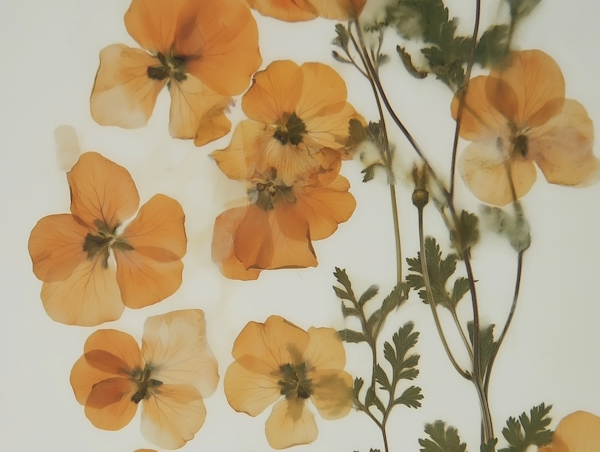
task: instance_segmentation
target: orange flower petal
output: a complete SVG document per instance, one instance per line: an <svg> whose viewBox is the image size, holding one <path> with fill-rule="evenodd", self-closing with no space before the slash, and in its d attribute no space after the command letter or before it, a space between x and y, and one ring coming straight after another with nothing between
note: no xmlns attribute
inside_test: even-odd
<svg viewBox="0 0 600 452"><path fill-rule="evenodd" d="M130 399L137 390L137 385L133 382L127 379L121 378L114 378L97 383L92 390L85 407L85 415L92 423L96 427L100 429L112 431L119 430L127 425L134 416L137 410L137 405Z"/></svg>
<svg viewBox="0 0 600 452"><path fill-rule="evenodd" d="M142 369L142 355L138 343L131 335L117 330L109 329L103 329L95 332L88 338L84 346L84 353L88 353L95 350L102 350L107 352L125 362L130 369Z"/></svg>
<svg viewBox="0 0 600 452"><path fill-rule="evenodd" d="M109 321L117 320L121 315L124 307L116 280L114 267L110 265L105 269L102 264L102 255L98 256L92 260L86 260L79 265L67 279L61 281L45 282L42 287L41 298L47 314L55 321L69 325L94 326Z"/></svg>
<svg viewBox="0 0 600 452"><path fill-rule="evenodd" d="M528 150L531 159L535 161L541 169L548 182L561 185L572 186L588 186L600 180L600 161L594 155L592 150L594 134L592 122L583 106L576 101L567 99L560 114L555 116L542 127L531 131L531 138L528 144Z"/></svg>
<svg viewBox="0 0 600 452"><path fill-rule="evenodd" d="M100 53L100 65L95 80L90 100L91 116L98 124L108 126L116 126L128 129L139 128L145 126L153 111L158 95L166 83L166 79L161 81L148 78L148 68L159 65L158 60L143 50L130 48L119 43L103 48Z"/></svg>
<svg viewBox="0 0 600 452"><path fill-rule="evenodd" d="M104 350L96 349L85 353L84 357L89 365L94 368L103 372L114 375L130 375L132 371L132 368L120 358Z"/></svg>
<svg viewBox="0 0 600 452"><path fill-rule="evenodd" d="M278 376L253 372L245 368L237 362L233 362L228 368L224 380L224 390L228 401L232 408L239 412L244 412L252 416L256 416L261 413L270 405L281 397L281 387L277 384Z"/></svg>
<svg viewBox="0 0 600 452"><path fill-rule="evenodd" d="M111 230L133 215L139 206L139 196L134 183L128 171L124 168L103 157L95 152L88 152L81 155L78 162L68 174L68 179L71 191L71 212L85 223L91 227L96 220L100 220Z"/></svg>
<svg viewBox="0 0 600 452"><path fill-rule="evenodd" d="M320 63L304 63L300 68L303 75L302 92L297 104L295 111L300 118L305 119L315 116L321 116L328 115L339 112L346 105L347 92L345 82L337 72L330 66Z"/></svg>
<svg viewBox="0 0 600 452"><path fill-rule="evenodd" d="M303 85L303 73L296 63L288 60L272 62L266 69L255 74L253 84L243 97L242 102L242 109L249 118L264 124L275 124L282 125L295 110L302 93Z"/></svg>
<svg viewBox="0 0 600 452"><path fill-rule="evenodd" d="M266 422L265 429L267 439L270 446L275 449L283 449L297 445L308 444L316 440L318 435L318 431L314 416L305 406L305 400L297 398L287 399L284 398L275 405L269 417Z"/></svg>
<svg viewBox="0 0 600 452"><path fill-rule="evenodd" d="M563 418L559 423L557 428L554 433L551 445L538 449L539 452L597 452L600 444L600 417L584 411L577 411Z"/></svg>
<svg viewBox="0 0 600 452"><path fill-rule="evenodd" d="M33 265L33 271L37 278L43 281L50 282L63 280L69 277L80 264L87 259L87 253L83 249L85 238L89 230L77 222L71 214L61 214L59 215L52 215L42 218L33 229L30 236L28 246Z"/></svg>
<svg viewBox="0 0 600 452"><path fill-rule="evenodd" d="M197 55L199 58L191 58L186 67L187 71L199 79L213 90L223 96L230 96L239 94L247 88L252 74L263 64L258 45L258 30L256 22L245 2L238 0L205 0L201 1L189 1L181 13L177 29L173 51L178 55Z"/></svg>
<svg viewBox="0 0 600 452"><path fill-rule="evenodd" d="M245 356L255 357L271 369L269 375L272 376L271 372L279 372L280 366L287 364L297 365L303 360L302 356L308 344L309 336L305 331L278 316L270 316L265 323L249 322L235 340L232 352L233 357L238 360Z"/></svg>
<svg viewBox="0 0 600 452"><path fill-rule="evenodd" d="M309 341L305 354L305 358L308 368L342 370L344 369L346 362L345 350L339 333L334 328L318 328L312 327L308 329Z"/></svg>
<svg viewBox="0 0 600 452"><path fill-rule="evenodd" d="M148 400L143 401L143 405L141 429L144 438L160 447L167 449L175 449L179 448L192 439L204 423L206 415L205 405L199 392L194 386L183 384L163 384L153 389L152 394Z"/></svg>
<svg viewBox="0 0 600 452"><path fill-rule="evenodd" d="M249 0L248 2L252 8L253 8L263 15L273 17L284 21L291 22L304 21L313 19L317 17L317 13L314 8L308 0Z"/></svg>
<svg viewBox="0 0 600 452"><path fill-rule="evenodd" d="M234 249L234 237L240 223L246 212L246 207L239 207L227 211L218 216L215 221L212 245L212 259L219 267L222 274L228 278L242 280L256 280L260 274L260 270L254 269L246 269L240 260L235 256Z"/></svg>
<svg viewBox="0 0 600 452"><path fill-rule="evenodd" d="M169 131L172 137L183 139L194 139L197 146L211 142L229 133L232 125L224 113L232 102L230 97L220 95L208 87L195 77L188 74L186 80L182 82L172 81L170 87L171 99Z"/></svg>
<svg viewBox="0 0 600 452"><path fill-rule="evenodd" d="M562 105L561 100L565 99L565 82L559 66L550 56L540 50L530 50L512 53L508 58L507 67L494 70L491 75L504 81L514 90L519 101L519 107L515 117L517 125L535 127L541 125L554 115L560 112Z"/></svg>
<svg viewBox="0 0 600 452"><path fill-rule="evenodd" d="M349 123L351 119L359 119L360 117L350 103L345 103L340 111L324 116L317 116L306 120L307 134L320 148L326 147L341 150L347 142L349 137Z"/></svg>
<svg viewBox="0 0 600 452"><path fill-rule="evenodd" d="M352 397L353 379L347 372L335 370L321 370L319 369L309 374L312 384L312 390L311 399L321 415L324 419L332 420L339 419L347 415L350 411L353 405Z"/></svg>
<svg viewBox="0 0 600 452"><path fill-rule="evenodd" d="M142 48L146 49L155 53L160 52L164 54L170 51L173 44L180 11L187 0L133 0L125 16L125 24L128 32Z"/></svg>
<svg viewBox="0 0 600 452"><path fill-rule="evenodd" d="M312 240L320 240L328 237L337 230L338 224L347 221L353 213L356 206L356 201L352 195L346 191L336 190L329 187L323 187L318 185L312 186L313 185L304 187L296 193L296 201L295 208L300 214L309 224L310 235ZM344 186L344 181L347 185L347 180L341 176L338 176L340 186Z"/></svg>
<svg viewBox="0 0 600 452"><path fill-rule="evenodd" d="M514 201L506 169L506 152L497 148L495 139L490 141L479 141L471 143L464 151L459 161L459 170L466 185L481 201L495 205L502 206ZM510 170L517 198L518 199L528 193L537 177L535 166L532 161L516 158L510 162Z"/></svg>
<svg viewBox="0 0 600 452"><path fill-rule="evenodd" d="M167 385L189 384L194 386L204 398L210 396L216 389L219 378L216 360L208 345L206 337L206 327L203 310L189 309L171 312L167 314L150 317L145 321L142 343L142 352L147 366L151 368L153 378Z"/></svg>
<svg viewBox="0 0 600 452"><path fill-rule="evenodd" d="M329 19L338 20L345 20L356 19L361 13L367 0L310 0L310 1L316 10L319 16Z"/></svg>
<svg viewBox="0 0 600 452"><path fill-rule="evenodd" d="M137 309L155 304L170 296L178 290L181 285L182 280L183 264L181 260L161 262L146 256L140 252L115 249L115 258L117 262L117 271L116 278L123 302L128 308Z"/></svg>

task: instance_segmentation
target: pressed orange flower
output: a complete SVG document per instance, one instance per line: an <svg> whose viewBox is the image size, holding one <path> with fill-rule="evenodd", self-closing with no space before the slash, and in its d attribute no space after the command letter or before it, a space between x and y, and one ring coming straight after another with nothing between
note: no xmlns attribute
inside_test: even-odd
<svg viewBox="0 0 600 452"><path fill-rule="evenodd" d="M262 172L252 166L246 176L242 178L240 169L235 166L236 174L243 180L248 180L249 205L227 210L217 218L215 223L212 248L212 257L227 278L247 280L259 278L260 269L301 268L318 265L311 241L327 238L337 229L339 223L347 221L354 211L356 204L354 197L348 192L349 186L348 180L338 174L341 164L341 157L337 151L325 148L319 155L320 170L315 172L306 180L298 180L288 186L283 180L277 168L272 167ZM224 154L213 153L218 162Z"/></svg>
<svg viewBox="0 0 600 452"><path fill-rule="evenodd" d="M270 446L276 449L282 449L297 445L310 443L316 440L318 431L314 416L305 403L310 399L322 417L330 420L342 418L348 414L352 406L352 378L344 369L346 357L342 342L337 331L331 328L311 328L306 332L278 316L270 316L264 324L255 322L248 323L235 341L232 354L236 361L230 365L226 373L224 383L225 393L230 404L236 411L256 416L275 403L265 427L266 436Z"/></svg>
<svg viewBox="0 0 600 452"><path fill-rule="evenodd" d="M125 16L125 22L128 32L144 50L132 48L119 44L109 46L100 51L100 64L91 97L91 115L100 125L113 125L125 128L137 128L145 125L152 113L159 92L167 85L171 94L170 133L175 138L194 139L197 147L224 136L230 131L231 123L223 114L231 102L231 96L239 94L247 88L251 76L260 66L262 62L258 48L258 33L256 23L247 5L241 0L133 0Z"/></svg>
<svg viewBox="0 0 600 452"><path fill-rule="evenodd" d="M347 93L344 81L331 67L320 63L306 63L300 66L288 60L272 62L266 69L255 74L253 85L243 96L242 107L249 120L242 121L236 126L230 147L213 154L223 172L233 179L243 179L246 174L246 166L251 174L255 168L259 170L269 167L277 168L279 176L288 186L298 179L305 177L319 167L318 154L325 147L344 152L349 136L349 120L355 118L361 118L350 104L346 102Z"/></svg>
<svg viewBox="0 0 600 452"><path fill-rule="evenodd" d="M207 343L204 316L202 310L183 310L147 318L145 323L141 350L134 338L126 333L110 329L97 331L90 336L84 345L84 354L75 364L71 372L70 381L78 402L85 407L85 415L97 428L108 430L119 430L128 424L136 413L138 404L142 402L142 434L150 442L166 449L175 449L181 447L195 435L204 423L206 412L203 400L215 391L219 378L216 361Z"/></svg>
<svg viewBox="0 0 600 452"><path fill-rule="evenodd" d="M349 20L358 18L365 5L366 0L247 0L252 7L263 15L273 17L284 21L293 22L310 20L320 16L325 18L337 20Z"/></svg>
<svg viewBox="0 0 600 452"><path fill-rule="evenodd" d="M592 150L594 135L593 124L584 107L576 101L565 98L565 84L560 68L550 56L538 50L513 52L508 58L506 66L493 70L489 76L479 76L470 81L463 111L460 133L462 138L473 141L463 152L459 164L461 175L468 187L479 199L490 204L503 205L513 201L511 181L517 198L524 196L531 188L537 177L535 165L539 166L548 182L568 186L585 186L597 181L600 174L600 162L594 155ZM457 94L452 105L452 115L457 118L459 103Z"/></svg>
<svg viewBox="0 0 600 452"><path fill-rule="evenodd" d="M178 202L164 195L156 195L141 207L137 216L121 233L117 229L138 210L140 196L128 171L94 152L83 153L67 176L71 192L71 213L46 216L39 221L32 231L29 241L29 249L36 277L44 282L41 297L47 313L55 321L67 324L90 326L118 319L125 307L140 308L154 304L173 294L181 286L183 265L181 258L185 255L187 242L184 226L184 213ZM113 250L116 268L110 255Z"/></svg>
<svg viewBox="0 0 600 452"><path fill-rule="evenodd" d="M584 411L578 411L567 416L560 421L553 435L552 443L544 447L538 448L538 452L600 452L600 417Z"/></svg>

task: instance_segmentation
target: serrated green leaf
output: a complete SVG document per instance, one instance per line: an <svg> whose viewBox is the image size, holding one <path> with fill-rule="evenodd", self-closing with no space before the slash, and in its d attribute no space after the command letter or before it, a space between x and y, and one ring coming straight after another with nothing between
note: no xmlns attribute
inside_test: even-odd
<svg viewBox="0 0 600 452"><path fill-rule="evenodd" d="M480 452L495 452L495 448L498 442L499 441L495 438L490 438L485 444L481 444L480 448Z"/></svg>
<svg viewBox="0 0 600 452"><path fill-rule="evenodd" d="M347 329L345 329L338 331L339 334L343 341L351 343L356 343L365 342L367 341L366 337L362 333Z"/></svg>
<svg viewBox="0 0 600 452"><path fill-rule="evenodd" d="M512 16L517 20L519 20L531 13L534 8L539 4L541 0L507 0L510 7L510 11Z"/></svg>
<svg viewBox="0 0 600 452"><path fill-rule="evenodd" d="M460 277L455 280L451 296L454 306L456 306L464 296L465 294L469 292L470 288L468 278Z"/></svg>
<svg viewBox="0 0 600 452"><path fill-rule="evenodd" d="M503 448L498 452L525 452L527 448L533 445L540 447L549 444L552 440L552 431L547 429L551 422L551 418L547 417L553 405L546 406L544 403L531 409L529 418L525 412L519 416L519 421L511 416L507 422L507 426L502 430L503 435L509 444L509 448Z"/></svg>
<svg viewBox="0 0 600 452"><path fill-rule="evenodd" d="M348 127L349 139L346 145L349 146L353 146L357 145L361 143L367 139L367 132L365 128L359 120L355 118L349 119Z"/></svg>
<svg viewBox="0 0 600 452"><path fill-rule="evenodd" d="M360 315L358 311L354 308L345 306L343 303L341 305L342 313L345 318L351 316L358 316Z"/></svg>
<svg viewBox="0 0 600 452"><path fill-rule="evenodd" d="M357 377L354 381L353 390L353 395L356 400L360 400L359 398L360 392L364 384L364 380L361 378Z"/></svg>
<svg viewBox="0 0 600 452"><path fill-rule="evenodd" d="M480 327L480 337L479 341L480 355L480 367L484 376L487 373L490 360L497 350L498 344L494 340L493 331L496 325L492 324L484 327ZM473 343L473 323L471 320L467 325L468 333L472 345Z"/></svg>
<svg viewBox="0 0 600 452"><path fill-rule="evenodd" d="M364 306L364 304L378 294L379 288L377 285L371 285L360 297L358 301L358 302L360 306Z"/></svg>
<svg viewBox="0 0 600 452"><path fill-rule="evenodd" d="M394 370L398 365L398 363L395 350L389 342L385 342L384 345L384 357L391 365Z"/></svg>
<svg viewBox="0 0 600 452"><path fill-rule="evenodd" d="M335 270L334 275L339 283L344 287L345 291L342 290L334 286L334 290L339 298L347 299L356 303L356 299L349 279L344 269L340 269L336 267Z"/></svg>
<svg viewBox="0 0 600 452"><path fill-rule="evenodd" d="M398 308L408 299L408 295L410 288L408 284L402 282L397 285L387 297L383 300L381 308L378 309L372 313L368 320L368 324L371 329L373 337L377 337L383 326L388 315L394 310Z"/></svg>
<svg viewBox="0 0 600 452"><path fill-rule="evenodd" d="M379 54L377 59L377 63L378 67L380 67L385 64L389 62L390 59L388 55L386 54Z"/></svg>
<svg viewBox="0 0 600 452"><path fill-rule="evenodd" d="M344 57L337 52L338 51L333 50L332 53L332 57L337 61L341 63L348 64L353 64L350 60Z"/></svg>
<svg viewBox="0 0 600 452"><path fill-rule="evenodd" d="M349 38L348 33L346 29L342 24L339 23L335 25L336 37L333 42L333 44L347 51L348 47Z"/></svg>
<svg viewBox="0 0 600 452"><path fill-rule="evenodd" d="M360 172L364 175L362 182L365 183L370 181L374 179L375 175L375 169L379 166L383 166L379 163L375 163L368 166Z"/></svg>
<svg viewBox="0 0 600 452"><path fill-rule="evenodd" d="M405 390L402 395L394 400L394 405L402 404L410 408L417 408L421 407L420 401L424 398L421 392L421 388L415 386L411 386Z"/></svg>
<svg viewBox="0 0 600 452"><path fill-rule="evenodd" d="M342 289L339 288L335 286L333 286L333 288L338 298L342 299L346 299L351 301L353 300L353 296L352 296Z"/></svg>
<svg viewBox="0 0 600 452"><path fill-rule="evenodd" d="M494 25L487 29L480 38L475 51L474 62L486 68L490 68L498 65L503 61L507 54L508 49L508 33L509 29L508 25L503 24L501 25Z"/></svg>
<svg viewBox="0 0 600 452"><path fill-rule="evenodd" d="M381 386L381 388L389 392L393 391L392 390L392 386L387 375L383 369L378 363L375 367L374 371L374 375L376 380Z"/></svg>
<svg viewBox="0 0 600 452"><path fill-rule="evenodd" d="M462 210L457 227L458 231L450 231L450 239L453 247L461 253L469 249L477 243L480 237L479 228L479 219L475 214Z"/></svg>
<svg viewBox="0 0 600 452"><path fill-rule="evenodd" d="M375 405L382 413L386 412L382 402L381 401L377 396L373 388L369 387L367 390L365 398L365 405L367 408L373 405Z"/></svg>
<svg viewBox="0 0 600 452"><path fill-rule="evenodd" d="M466 452L466 444L461 442L456 428L449 426L448 428L443 421L439 420L432 424L426 424L425 431L431 439L419 439L419 444L423 447L419 450L422 452Z"/></svg>
<svg viewBox="0 0 600 452"><path fill-rule="evenodd" d="M425 78L429 73L426 71L421 71L416 68L413 63L411 55L406 51L407 50L399 45L396 48L398 53L405 68L409 74L416 78L421 79Z"/></svg>

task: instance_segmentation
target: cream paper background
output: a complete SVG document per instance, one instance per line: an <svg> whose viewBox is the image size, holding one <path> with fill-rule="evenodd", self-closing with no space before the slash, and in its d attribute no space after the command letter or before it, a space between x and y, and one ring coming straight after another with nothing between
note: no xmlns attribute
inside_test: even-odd
<svg viewBox="0 0 600 452"><path fill-rule="evenodd" d="M162 303L139 311L126 310L120 320L101 326L126 331L140 341L145 317L185 308L201 308L206 312L209 342L218 360L221 378L230 362L233 340L249 320L261 321L276 313L304 328L319 326L345 327L332 287L334 266L346 268L358 293L372 284L380 284L382 296L392 289L395 277L392 230L387 188L382 180L361 184L359 162L346 163L342 171L351 181L358 206L352 218L329 239L314 243L320 265L313 269L264 272L256 283L224 279L209 257L214 217L245 194L243 186L222 176L207 154L228 144L230 136L202 148L170 138L167 130L169 95L163 91L147 127L134 131L96 125L89 115L89 96L97 68L99 49L116 42L137 46L125 30L123 19L129 0L3 0L0 4L0 147L2 233L0 339L0 444L5 451L128 452L151 446L139 433L139 415L121 432L105 432L92 427L74 397L68 380L71 367L81 355L84 341L96 328L71 327L52 322L45 313L39 299L41 284L33 275L27 249L28 234L40 217L69 211L69 192L64 171L58 166L53 134L56 127L67 124L75 127L82 151L95 150L130 170L144 202L158 192L177 198L184 206L189 243L182 288ZM600 230L600 184L586 190L549 186L540 173L538 183L522 201L532 227L533 244L525 256L524 279L516 319L496 362L490 397L497 435L507 419L543 402L554 405L554 421L579 408L600 414L600 299ZM420 410L396 407L389 425L391 450L417 451L424 423L442 419L456 426L471 451L477 450L479 410L474 389L453 371L436 335L429 310L413 293L408 303L390 318L381 338L388 340L398 327L411 319L422 334L416 350L422 355L417 383L426 397ZM552 55L561 66L567 82L567 96L583 102L595 123L600 125L600 51L599 3L586 0L544 0L516 35L515 45L523 49L539 48ZM454 125L449 113L450 91L435 79L414 80L400 67L395 52L396 36L390 32L385 43L393 62L382 69L383 80L398 112L440 170L448 166ZM322 20L292 25L257 15L264 66L276 59L325 62L336 68L348 83L349 99L369 121L377 118L369 85L350 67L335 62L330 56L335 22ZM270 409L256 418L234 412L226 402L221 381L215 394L206 400L207 422L183 451L269 451L263 428ZM516 256L503 240L488 233L473 253L483 323L503 323L512 298ZM319 438L311 445L296 448L309 451L362 451L382 447L378 430L364 414L354 412L340 421L324 421L317 415ZM401 158L398 166L400 210L405 257L417 255L416 212L410 202L411 189L405 177L415 154L390 125ZM365 345L346 345L349 372L367 377L370 360ZM460 32L471 34L474 1L448 1L452 14L461 16ZM432 205L427 208L427 229L448 249L447 235ZM496 1L483 0L482 27L506 12ZM479 204L459 180L456 189L462 206L476 212ZM238 101L231 120L242 119ZM466 319L470 309L464 301L460 311Z"/></svg>

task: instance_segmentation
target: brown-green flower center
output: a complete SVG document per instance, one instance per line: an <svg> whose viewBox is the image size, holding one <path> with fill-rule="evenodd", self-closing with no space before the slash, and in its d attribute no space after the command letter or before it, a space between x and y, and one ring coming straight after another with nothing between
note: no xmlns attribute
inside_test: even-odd
<svg viewBox="0 0 600 452"><path fill-rule="evenodd" d="M87 252L88 258L91 260L100 254L102 259L102 265L105 270L108 266L109 250L112 247L123 250L133 250L132 246L122 239L118 238L116 234L117 225L111 229L103 222L99 220L95 220L94 223L96 230L94 234L90 233L87 234L84 240L83 251Z"/></svg>
<svg viewBox="0 0 600 452"><path fill-rule="evenodd" d="M280 366L280 370L281 380L277 381L281 388L280 393L289 399L295 397L305 399L309 398L312 393L312 382L307 376L305 363L301 363L297 365L287 364Z"/></svg>
<svg viewBox="0 0 600 452"><path fill-rule="evenodd" d="M156 57L161 64L160 65L147 68L147 74L150 79L161 81L167 78L174 79L178 82L186 80L185 68L187 60L186 57L174 55L171 53L164 55L162 53L158 53Z"/></svg>
<svg viewBox="0 0 600 452"><path fill-rule="evenodd" d="M137 384L138 388L137 392L131 397L131 401L137 404L142 400L149 398L149 389L159 386L163 384L162 382L151 378L151 369L147 367L143 370L139 369L139 368L134 371L132 375L132 380Z"/></svg>
<svg viewBox="0 0 600 452"><path fill-rule="evenodd" d="M254 187L251 191L251 197L253 193L256 197L256 205L257 205L264 210L270 210L274 208L276 204L283 201L292 204L296 202L296 198L293 192L293 187L290 187L277 180L277 173L276 169L272 169L269 176L266 180L256 183Z"/></svg>
<svg viewBox="0 0 600 452"><path fill-rule="evenodd" d="M513 146L514 152L522 157L526 157L528 150L529 139L525 134L520 134L515 137L513 137L511 141Z"/></svg>
<svg viewBox="0 0 600 452"><path fill-rule="evenodd" d="M273 136L284 145L289 142L293 145L297 145L302 142L303 136L306 132L306 127L303 121L294 112L289 117L284 125L277 128Z"/></svg>

